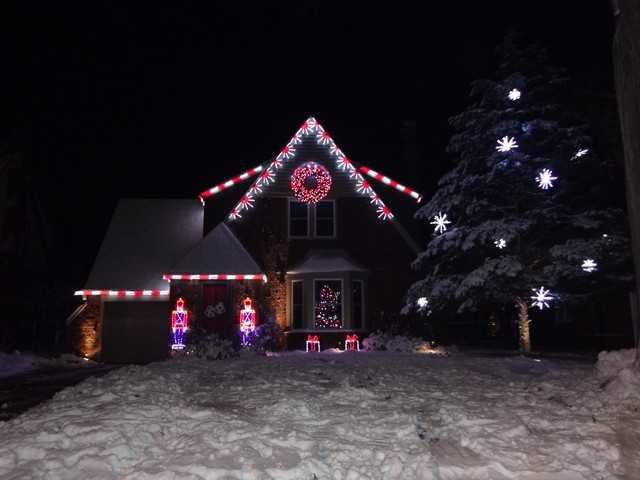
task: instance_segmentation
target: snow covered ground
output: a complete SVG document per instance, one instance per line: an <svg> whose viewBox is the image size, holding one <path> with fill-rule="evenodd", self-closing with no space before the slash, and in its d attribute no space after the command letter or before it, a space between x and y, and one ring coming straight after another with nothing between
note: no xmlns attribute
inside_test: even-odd
<svg viewBox="0 0 640 480"><path fill-rule="evenodd" d="M634 351L601 352L597 364L570 360L381 352L342 352L331 350L208 361L188 356L146 366L128 366L61 391L53 399L0 426L0 479L235 479L258 480L380 479L515 480L631 479L640 478L640 372L632 367Z"/></svg>

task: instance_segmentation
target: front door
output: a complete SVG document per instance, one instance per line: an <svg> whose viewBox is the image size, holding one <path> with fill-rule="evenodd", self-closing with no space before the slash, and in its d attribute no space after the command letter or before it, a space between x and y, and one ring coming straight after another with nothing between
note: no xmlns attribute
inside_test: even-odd
<svg viewBox="0 0 640 480"><path fill-rule="evenodd" d="M200 327L208 334L216 334L224 338L230 338L233 333L232 310L229 300L228 284L224 283L210 283L208 284L203 284L200 323Z"/></svg>

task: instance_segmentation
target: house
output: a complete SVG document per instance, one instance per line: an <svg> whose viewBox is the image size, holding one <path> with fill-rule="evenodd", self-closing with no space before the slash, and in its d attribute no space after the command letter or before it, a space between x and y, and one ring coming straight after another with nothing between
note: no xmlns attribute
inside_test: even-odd
<svg viewBox="0 0 640 480"><path fill-rule="evenodd" d="M182 348L182 333L199 331L231 338L239 334L241 313L247 300L260 321L271 317L284 329L283 348L303 350L309 335L317 336L322 348L344 348L347 335L361 338L392 320L400 312L405 291L417 279L409 266L419 251L414 234L401 223L393 208L378 193L379 188L410 218L421 195L365 166L349 159L319 123L312 117L304 122L283 149L273 158L201 193L198 198L183 200L120 200L84 289L75 293L86 301L68 320L70 344L76 353L107 362L145 362L166 358L172 348Z"/></svg>

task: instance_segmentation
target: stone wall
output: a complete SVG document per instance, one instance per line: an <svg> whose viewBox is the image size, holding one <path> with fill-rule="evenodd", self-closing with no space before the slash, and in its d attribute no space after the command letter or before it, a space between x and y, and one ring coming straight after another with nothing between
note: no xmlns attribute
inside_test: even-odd
<svg viewBox="0 0 640 480"><path fill-rule="evenodd" d="M78 316L67 326L66 335L67 347L70 352L78 356L94 360L98 360L101 352L101 302L99 296L88 296L86 302L86 306Z"/></svg>

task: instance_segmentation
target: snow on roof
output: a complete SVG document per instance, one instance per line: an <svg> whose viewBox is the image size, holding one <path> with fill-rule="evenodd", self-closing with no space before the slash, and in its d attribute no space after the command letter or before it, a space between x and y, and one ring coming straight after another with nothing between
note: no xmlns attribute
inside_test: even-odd
<svg viewBox="0 0 640 480"><path fill-rule="evenodd" d="M220 223L191 250L174 265L164 273L173 275L196 274L251 275L263 274L260 268L240 242L224 223Z"/></svg>
<svg viewBox="0 0 640 480"><path fill-rule="evenodd" d="M88 290L159 290L168 289L168 284L163 278L163 274L202 239L204 209L198 199L124 199L119 201L85 287Z"/></svg>
<svg viewBox="0 0 640 480"><path fill-rule="evenodd" d="M336 251L338 252L316 252L310 254L301 262L286 272L289 274L316 273L333 272L340 272L347 271L364 272L367 270L350 260L344 252Z"/></svg>

